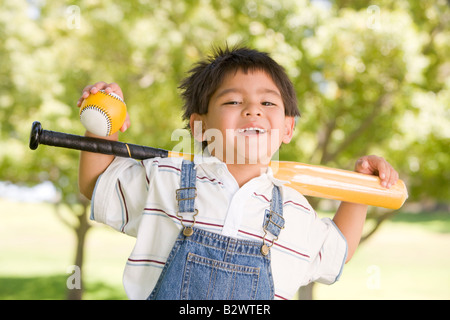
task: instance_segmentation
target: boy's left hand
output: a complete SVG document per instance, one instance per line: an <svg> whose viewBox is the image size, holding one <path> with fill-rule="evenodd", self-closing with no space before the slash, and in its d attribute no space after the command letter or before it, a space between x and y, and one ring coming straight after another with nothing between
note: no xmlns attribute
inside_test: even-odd
<svg viewBox="0 0 450 320"><path fill-rule="evenodd" d="M373 155L361 157L356 163L355 167L355 171L361 173L365 174L378 175L381 180L381 185L386 188L389 188L396 183L399 177L398 173L396 171L384 158Z"/></svg>

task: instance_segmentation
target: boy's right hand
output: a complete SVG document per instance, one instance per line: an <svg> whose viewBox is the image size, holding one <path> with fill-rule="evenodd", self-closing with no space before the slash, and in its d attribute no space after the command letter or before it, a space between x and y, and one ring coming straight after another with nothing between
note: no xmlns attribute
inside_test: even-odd
<svg viewBox="0 0 450 320"><path fill-rule="evenodd" d="M103 90L107 93L114 93L116 94L124 100L122 91L118 84L116 83L111 83L109 84L105 82L101 81L102 82L98 82L93 85L89 85L84 88L81 96L77 103L77 106L80 107L84 99L85 99L91 94L96 94L98 91ZM125 121L120 130L122 132L126 131L129 127L130 125L130 121L128 112L127 112Z"/></svg>

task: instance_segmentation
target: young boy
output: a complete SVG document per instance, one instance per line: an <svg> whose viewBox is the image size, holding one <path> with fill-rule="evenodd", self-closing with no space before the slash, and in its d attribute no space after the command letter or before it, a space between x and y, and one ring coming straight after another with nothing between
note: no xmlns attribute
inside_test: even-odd
<svg viewBox="0 0 450 320"><path fill-rule="evenodd" d="M124 287L130 299L291 299L299 287L314 281L331 284L339 278L344 263L351 258L359 242L368 206L342 202L333 220L318 218L314 210L303 196L289 187L289 183L275 179L267 162L283 143L289 143L293 135L295 120L299 115L294 88L283 69L265 53L245 48L216 50L214 56L196 65L180 86L184 100L184 119L188 120L194 139L206 143L208 156L195 156L193 162L177 158L156 158L139 162L129 159L82 152L80 160L79 183L81 192L93 201L91 218L137 238L136 244L128 260L124 274ZM382 185L389 188L398 178L397 172L381 157L365 156L358 160L355 167L356 172L380 175ZM84 89L78 104L85 98L101 89L123 96L120 87L114 83L99 82ZM131 123L128 117L120 131L125 131ZM118 140L117 134L107 138Z"/></svg>

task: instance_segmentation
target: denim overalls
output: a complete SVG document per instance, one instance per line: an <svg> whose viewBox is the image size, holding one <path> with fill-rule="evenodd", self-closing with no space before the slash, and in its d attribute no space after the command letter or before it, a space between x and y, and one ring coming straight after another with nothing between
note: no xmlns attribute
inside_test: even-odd
<svg viewBox="0 0 450 320"><path fill-rule="evenodd" d="M193 162L184 160L182 165L180 189L176 190L176 197L178 201L179 213L190 214L193 221L192 225L186 226L181 215L179 215L183 229L180 233L170 253L166 263L154 289L148 298L152 300L163 299L167 300L184 299L201 300L206 299L219 299L223 300L234 299L251 299L268 300L274 298L274 286L271 272L270 249L284 225L281 194L278 186L274 186L271 206L266 211L262 227L265 233L263 241L252 241L242 240L195 228L195 217L198 213L194 206L196 194L196 172ZM268 231L276 238L267 244L265 238Z"/></svg>

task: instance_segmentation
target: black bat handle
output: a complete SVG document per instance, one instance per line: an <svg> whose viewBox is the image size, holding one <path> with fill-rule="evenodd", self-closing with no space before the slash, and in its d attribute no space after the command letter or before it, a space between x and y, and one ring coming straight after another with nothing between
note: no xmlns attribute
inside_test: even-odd
<svg viewBox="0 0 450 320"><path fill-rule="evenodd" d="M111 141L103 139L82 136L52 131L44 130L43 129L40 122L36 121L32 123L29 145L30 149L35 150L41 144L51 146L68 148L78 150L124 157L140 160L157 157L168 157L168 151L166 150L139 145L131 144L115 141Z"/></svg>

